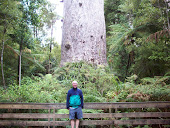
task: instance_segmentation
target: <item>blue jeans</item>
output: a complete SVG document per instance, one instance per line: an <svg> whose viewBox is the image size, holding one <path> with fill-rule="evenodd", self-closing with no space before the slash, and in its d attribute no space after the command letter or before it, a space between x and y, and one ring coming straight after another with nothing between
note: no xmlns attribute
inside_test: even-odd
<svg viewBox="0 0 170 128"><path fill-rule="evenodd" d="M69 110L69 119L82 119L83 117L82 108L80 107L76 108L70 107Z"/></svg>

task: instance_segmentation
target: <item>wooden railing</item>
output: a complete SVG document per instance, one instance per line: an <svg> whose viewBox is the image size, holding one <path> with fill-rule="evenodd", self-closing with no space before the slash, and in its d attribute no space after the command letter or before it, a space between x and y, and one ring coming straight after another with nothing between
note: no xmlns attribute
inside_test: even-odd
<svg viewBox="0 0 170 128"><path fill-rule="evenodd" d="M80 121L80 125L111 125L109 126L116 125L125 125L129 124L134 125L157 124L170 124L170 102L166 101L168 102L130 102L108 103L85 103L84 105L84 109L102 109L106 112L104 113L83 113L83 120ZM66 106L65 103L59 103L55 104L49 103L0 103L0 126L65 126L70 125L70 121L68 120L69 116L68 114L58 114L56 113L58 109L65 109ZM124 112L128 110L130 112ZM65 119L66 121L62 120Z"/></svg>

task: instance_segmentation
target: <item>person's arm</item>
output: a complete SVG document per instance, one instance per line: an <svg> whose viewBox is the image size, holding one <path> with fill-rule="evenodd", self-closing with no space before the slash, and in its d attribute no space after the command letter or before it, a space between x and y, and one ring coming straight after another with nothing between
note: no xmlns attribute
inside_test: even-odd
<svg viewBox="0 0 170 128"><path fill-rule="evenodd" d="M69 109L69 101L70 95L69 90L67 94L66 104L66 108Z"/></svg>
<svg viewBox="0 0 170 128"><path fill-rule="evenodd" d="M84 102L82 90L80 95L81 101L81 107L84 108Z"/></svg>

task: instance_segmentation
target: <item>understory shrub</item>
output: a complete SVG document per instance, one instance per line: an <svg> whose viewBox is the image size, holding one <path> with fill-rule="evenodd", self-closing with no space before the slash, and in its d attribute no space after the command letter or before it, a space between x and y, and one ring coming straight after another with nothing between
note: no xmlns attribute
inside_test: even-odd
<svg viewBox="0 0 170 128"><path fill-rule="evenodd" d="M19 86L16 84L12 84L5 89L2 87L0 87L0 102L24 102L29 103L27 102L42 103L61 103L66 102L66 98L67 92L72 87L72 83L73 79L78 81L78 88L81 88L83 92L85 102L129 102L152 101L170 101L170 85L169 87L170 81L170 76L157 76L153 78L144 78L138 81L138 76L135 74L127 78L125 82L121 82L117 77L112 74L102 66L94 66L81 62L79 63L68 64L64 67L57 69L53 74L41 75L41 77L34 76L30 77L25 77L22 79L21 86Z"/></svg>

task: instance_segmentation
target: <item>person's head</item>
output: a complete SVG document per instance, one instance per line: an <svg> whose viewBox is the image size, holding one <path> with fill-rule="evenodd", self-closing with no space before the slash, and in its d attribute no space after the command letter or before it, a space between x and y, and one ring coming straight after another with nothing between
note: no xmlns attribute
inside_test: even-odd
<svg viewBox="0 0 170 128"><path fill-rule="evenodd" d="M73 88L77 88L78 83L76 82L78 81L73 81L72 84Z"/></svg>

